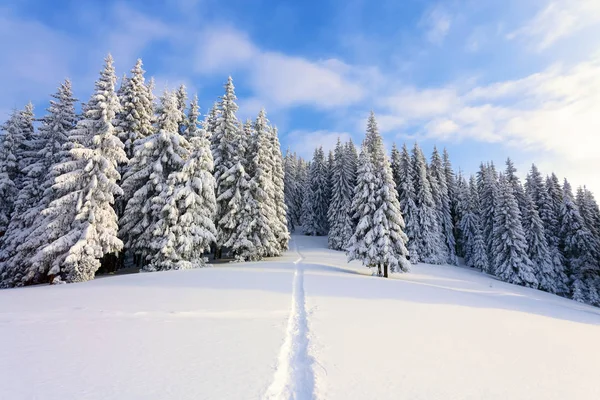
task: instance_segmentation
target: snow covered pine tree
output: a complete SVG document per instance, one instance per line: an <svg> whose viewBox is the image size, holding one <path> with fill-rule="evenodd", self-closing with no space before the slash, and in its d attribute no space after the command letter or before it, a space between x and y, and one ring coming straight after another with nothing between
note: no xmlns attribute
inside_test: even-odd
<svg viewBox="0 0 600 400"><path fill-rule="evenodd" d="M361 151L357 181L352 207L355 218L359 220L356 230L350 240L347 252L349 260L359 260L365 265L371 268L377 268L378 275L388 276L388 272L407 272L410 266L406 244L408 239L403 230L404 226L390 164L385 154L383 142L378 130L375 115L371 112L367 125L367 132Z"/></svg>

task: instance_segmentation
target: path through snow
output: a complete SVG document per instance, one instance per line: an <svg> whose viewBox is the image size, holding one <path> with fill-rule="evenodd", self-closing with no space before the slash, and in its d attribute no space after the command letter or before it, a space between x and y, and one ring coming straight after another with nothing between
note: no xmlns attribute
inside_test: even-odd
<svg viewBox="0 0 600 400"><path fill-rule="evenodd" d="M302 262L304 258L298 249L296 242L292 240L291 244L300 257L294 262L295 270L293 283L292 304L284 342L279 353L278 362L273 381L266 393L265 400L307 400L316 399L313 365L314 361L309 352L308 323L307 318L304 285L304 268Z"/></svg>

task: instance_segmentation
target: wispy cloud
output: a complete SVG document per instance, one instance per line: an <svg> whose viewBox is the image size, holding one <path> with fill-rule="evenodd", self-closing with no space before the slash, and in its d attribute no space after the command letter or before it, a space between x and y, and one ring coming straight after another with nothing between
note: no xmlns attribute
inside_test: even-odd
<svg viewBox="0 0 600 400"><path fill-rule="evenodd" d="M529 75L521 79L497 82L460 91L453 87L423 90L413 89L390 95L383 102L385 114L382 118L404 117L403 128L411 127L415 137L449 141L474 140L481 142L499 143L523 150L537 151L540 160L561 160L555 165L562 168L561 174L568 175L570 171L581 171L575 178L578 182L587 182L582 177L583 165L591 171L597 171L600 166L597 150L600 143L600 58L566 66L559 64L554 65L542 72ZM596 190L600 190L600 180L591 172L584 177Z"/></svg>
<svg viewBox="0 0 600 400"><path fill-rule="evenodd" d="M428 10L421 20L420 25L426 29L425 35L428 41L434 44L438 45L442 44L452 25L452 18L449 12L439 4Z"/></svg>
<svg viewBox="0 0 600 400"><path fill-rule="evenodd" d="M506 37L509 39L523 38L527 40L539 51L547 49L560 39L570 36L576 32L595 24L600 23L600 2L596 0L554 0L550 2L523 26L509 33Z"/></svg>

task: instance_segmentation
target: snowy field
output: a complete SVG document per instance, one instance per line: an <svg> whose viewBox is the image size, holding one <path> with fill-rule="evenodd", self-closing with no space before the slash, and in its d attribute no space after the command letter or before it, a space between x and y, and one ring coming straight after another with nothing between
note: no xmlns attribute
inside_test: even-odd
<svg viewBox="0 0 600 400"><path fill-rule="evenodd" d="M347 264L343 253L326 250L326 238L294 236L286 256L260 263L230 264L205 269L115 276L79 284L0 290L0 399L197 399L446 399L600 399L600 382L596 368L600 359L600 310L534 290L509 285L474 271L456 267L417 265L410 274L396 275L387 280L370 276L370 272L356 263Z"/></svg>

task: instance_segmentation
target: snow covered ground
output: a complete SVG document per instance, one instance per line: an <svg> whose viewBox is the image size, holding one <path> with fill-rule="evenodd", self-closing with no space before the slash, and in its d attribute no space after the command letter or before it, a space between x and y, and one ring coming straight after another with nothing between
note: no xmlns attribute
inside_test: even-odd
<svg viewBox="0 0 600 400"><path fill-rule="evenodd" d="M0 290L0 399L340 399L600 399L597 365L600 358L600 310L533 290L509 285L477 272L458 267L417 265L410 274L396 275L387 280L370 276L370 271L356 264L347 264L343 253L326 250L326 238L294 236L291 249L284 257L259 263L231 264L204 269L116 276L79 284Z"/></svg>

